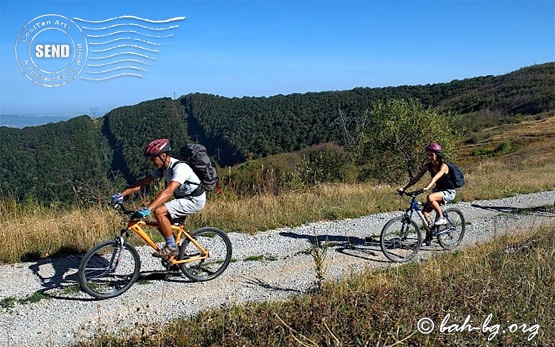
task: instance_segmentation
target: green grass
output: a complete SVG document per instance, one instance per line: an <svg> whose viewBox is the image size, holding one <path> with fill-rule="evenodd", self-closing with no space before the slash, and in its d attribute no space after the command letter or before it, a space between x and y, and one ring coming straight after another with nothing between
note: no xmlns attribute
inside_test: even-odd
<svg viewBox="0 0 555 347"><path fill-rule="evenodd" d="M254 256L249 256L244 258L243 261L274 261L278 260L278 258L274 256L266 255L252 255Z"/></svg>
<svg viewBox="0 0 555 347"><path fill-rule="evenodd" d="M17 299L17 298L10 296L5 298L0 301L0 308L8 310L12 308L17 304L27 304L36 303L43 300L48 300L52 298L41 291L38 291L24 298Z"/></svg>

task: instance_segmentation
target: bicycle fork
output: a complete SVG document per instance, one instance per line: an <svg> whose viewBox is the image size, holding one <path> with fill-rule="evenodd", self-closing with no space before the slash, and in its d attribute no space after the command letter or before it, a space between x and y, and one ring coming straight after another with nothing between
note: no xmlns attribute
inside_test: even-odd
<svg viewBox="0 0 555 347"><path fill-rule="evenodd" d="M123 252L124 246L126 242L126 239L129 235L129 231L124 229L121 232L120 236L116 237L115 242L116 240L117 248L115 248L113 253L110 259L109 266L107 267L109 271L110 272L114 271L117 267L121 259L121 255Z"/></svg>

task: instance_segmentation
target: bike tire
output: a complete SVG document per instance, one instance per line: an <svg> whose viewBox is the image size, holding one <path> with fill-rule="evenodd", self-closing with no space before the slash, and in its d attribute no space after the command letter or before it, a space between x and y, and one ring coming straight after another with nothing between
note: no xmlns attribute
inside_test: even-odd
<svg viewBox="0 0 555 347"><path fill-rule="evenodd" d="M203 248L209 251L209 258L180 264L180 268L183 274L188 278L194 281L206 281L214 279L223 273L230 263L232 254L232 247L231 242L226 233L216 228L210 227L205 227L192 232L191 235ZM185 239L180 247L179 260L181 260L197 256L201 254L199 249L189 240Z"/></svg>
<svg viewBox="0 0 555 347"><path fill-rule="evenodd" d="M448 224L440 227L438 234L437 239L441 247L448 250L456 248L461 243L465 233L465 221L463 213L459 210L455 208L450 208L443 211L444 217L448 220Z"/></svg>
<svg viewBox="0 0 555 347"><path fill-rule="evenodd" d="M419 228L415 222L404 217L397 217L388 221L384 226L381 232L380 239L380 246L385 256L392 262L406 262L412 260L419 250L422 243L422 235Z"/></svg>
<svg viewBox="0 0 555 347"><path fill-rule="evenodd" d="M140 258L136 249L128 243L124 243L121 247L118 239L103 242L93 247L85 254L80 263L78 274L79 283L83 291L92 296L99 299L105 299L115 297L122 294L129 289L138 278L140 274Z"/></svg>

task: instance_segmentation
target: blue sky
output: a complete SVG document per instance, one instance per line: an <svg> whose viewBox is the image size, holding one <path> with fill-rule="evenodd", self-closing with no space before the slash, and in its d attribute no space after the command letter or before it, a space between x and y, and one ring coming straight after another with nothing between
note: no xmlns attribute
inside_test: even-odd
<svg viewBox="0 0 555 347"><path fill-rule="evenodd" d="M9 125L6 115L67 118L84 114L99 116L115 108L161 97L175 97L196 92L216 94L228 97L259 96L351 89L357 87L378 87L435 83L479 76L504 74L523 67L555 60L555 0L435 1L330 1L167 1L110 0L106 1L50 1L0 0L0 17L0 125ZM91 81L77 78L59 87L45 87L30 80L20 69L15 55L18 36L30 20L48 14L98 21L121 16L134 16L151 20L165 20L178 17L186 17L163 43L143 77L120 77L102 81Z"/></svg>

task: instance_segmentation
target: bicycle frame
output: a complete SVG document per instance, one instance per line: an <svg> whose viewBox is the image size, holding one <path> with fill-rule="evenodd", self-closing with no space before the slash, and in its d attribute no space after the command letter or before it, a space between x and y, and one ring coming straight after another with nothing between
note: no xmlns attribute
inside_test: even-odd
<svg viewBox="0 0 555 347"><path fill-rule="evenodd" d="M430 226L426 220L420 207L422 204L421 202L417 201L416 196L411 195L412 199L411 200L410 207L405 211L405 215L411 220L415 211L417 215L418 215L421 221L424 228L427 232L431 232L433 236L441 235L450 231L448 230L439 231L438 227L434 225ZM445 213L445 207L444 209L445 204L441 204L441 208Z"/></svg>
<svg viewBox="0 0 555 347"><path fill-rule="evenodd" d="M417 201L416 196L412 196L412 201L411 199L410 207L406 210L405 215L407 215L410 221L412 218L415 211L417 215L418 215L425 229L430 233L431 229L426 220L420 207L422 203Z"/></svg>
<svg viewBox="0 0 555 347"><path fill-rule="evenodd" d="M182 238L186 238L196 246L201 253L201 255L181 260L176 260L174 256L172 256L168 259L171 264L178 265L184 263L201 260L209 258L209 251L205 249L193 238L189 234L181 224L177 225L173 224L171 226L172 231L176 232L176 243L179 244ZM142 226L153 227L158 227L158 222L153 222L141 220L130 220L127 225L127 229L122 230L122 235L130 230L136 234L155 250L158 252L159 248L149 235L143 230Z"/></svg>

